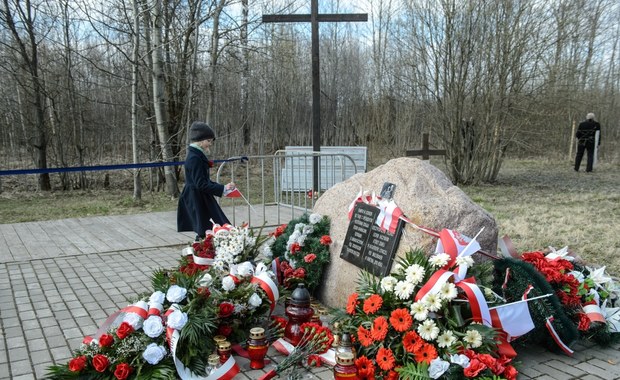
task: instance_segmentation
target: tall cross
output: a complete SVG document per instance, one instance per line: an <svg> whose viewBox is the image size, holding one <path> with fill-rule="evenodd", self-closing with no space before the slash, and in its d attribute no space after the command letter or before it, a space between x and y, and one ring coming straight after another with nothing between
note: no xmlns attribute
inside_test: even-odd
<svg viewBox="0 0 620 380"><path fill-rule="evenodd" d="M423 142L421 150L406 150L406 156L420 156L421 154L423 160L428 160L430 157L430 155L445 155L447 151L443 150L431 150L429 146L429 137L428 133L424 133L422 137L423 137Z"/></svg>
<svg viewBox="0 0 620 380"><path fill-rule="evenodd" d="M319 22L364 22L368 20L368 14L319 14L318 9L318 0L311 0L311 14L267 15L262 16L262 23L291 22L311 22L312 68L312 139L314 152L320 152L320 148L321 144L320 139L321 134L320 119L320 82L319 59ZM313 156L313 190L315 194L320 193L319 182L319 156Z"/></svg>

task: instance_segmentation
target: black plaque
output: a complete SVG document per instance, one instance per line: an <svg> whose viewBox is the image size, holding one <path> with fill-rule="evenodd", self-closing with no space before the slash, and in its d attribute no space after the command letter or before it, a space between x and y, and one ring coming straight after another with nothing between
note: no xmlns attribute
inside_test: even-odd
<svg viewBox="0 0 620 380"><path fill-rule="evenodd" d="M344 241L340 257L345 260L359 267L368 271L376 276L384 276L389 275L396 250L397 250L404 222L399 220L395 233L393 234L386 230L382 230L375 222L380 211L377 207L360 202L358 202L355 206L351 220Z"/></svg>

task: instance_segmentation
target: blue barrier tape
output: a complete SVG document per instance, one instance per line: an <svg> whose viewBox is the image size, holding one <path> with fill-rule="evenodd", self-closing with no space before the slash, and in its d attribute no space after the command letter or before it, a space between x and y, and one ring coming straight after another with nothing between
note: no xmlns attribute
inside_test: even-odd
<svg viewBox="0 0 620 380"><path fill-rule="evenodd" d="M149 163L127 164L111 165L89 166L76 167L58 168L34 169L28 169L8 170L0 171L0 176L31 174L56 173L86 171L119 170L120 169L131 169L170 166L177 166L184 165L184 161L178 161L176 162L157 162ZM244 156L244 157L222 160L213 160L214 164L226 162L230 162L239 160L243 162L248 160L248 158Z"/></svg>

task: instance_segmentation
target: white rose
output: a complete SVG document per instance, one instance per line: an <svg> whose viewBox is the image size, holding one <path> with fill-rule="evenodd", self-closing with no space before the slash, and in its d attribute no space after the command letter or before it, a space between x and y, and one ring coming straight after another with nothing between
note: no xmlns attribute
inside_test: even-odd
<svg viewBox="0 0 620 380"><path fill-rule="evenodd" d="M240 276L245 277L251 276L254 272L254 267L251 263L246 261L238 265L237 270L237 272Z"/></svg>
<svg viewBox="0 0 620 380"><path fill-rule="evenodd" d="M143 318L138 315L138 314L131 312L124 315L123 322L126 322L132 326L134 330L137 330L141 328L143 323Z"/></svg>
<svg viewBox="0 0 620 380"><path fill-rule="evenodd" d="M258 294L254 293L251 296L248 301L250 305L254 308L255 308L261 305L262 304L262 300L260 296Z"/></svg>
<svg viewBox="0 0 620 380"><path fill-rule="evenodd" d="M222 279L222 288L226 291L230 291L234 289L235 289L236 286L234 281L231 276L227 276Z"/></svg>
<svg viewBox="0 0 620 380"><path fill-rule="evenodd" d="M199 281L199 285L202 287L210 286L213 280L212 276L208 273L205 273L201 278Z"/></svg>
<svg viewBox="0 0 620 380"><path fill-rule="evenodd" d="M168 290L166 294L166 299L170 302L174 303L181 302L186 297L187 291L186 289L181 287L177 285L172 285Z"/></svg>
<svg viewBox="0 0 620 380"><path fill-rule="evenodd" d="M152 338L157 338L162 334L164 330L164 326L162 320L159 316L151 315L144 321L143 326L144 333L148 336Z"/></svg>
<svg viewBox="0 0 620 380"><path fill-rule="evenodd" d="M165 300L165 295L163 292L159 291L156 291L150 296L149 303L154 304L163 304Z"/></svg>
<svg viewBox="0 0 620 380"><path fill-rule="evenodd" d="M147 346L142 355L145 361L152 365L156 365L163 359L167 352L165 347L157 345L156 343L152 343Z"/></svg>
<svg viewBox="0 0 620 380"><path fill-rule="evenodd" d="M179 310L176 310L170 314L167 318L167 323L168 327L173 328L177 330L181 330L184 326L187 323L188 319L187 313L185 313Z"/></svg>
<svg viewBox="0 0 620 380"><path fill-rule="evenodd" d="M440 377L449 369L450 363L439 358L437 358L432 360L428 369L429 372L429 376L433 379L437 379Z"/></svg>

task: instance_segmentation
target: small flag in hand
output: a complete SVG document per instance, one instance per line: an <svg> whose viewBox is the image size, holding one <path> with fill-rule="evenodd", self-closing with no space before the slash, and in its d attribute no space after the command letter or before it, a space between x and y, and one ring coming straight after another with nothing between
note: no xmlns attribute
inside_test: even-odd
<svg viewBox="0 0 620 380"><path fill-rule="evenodd" d="M241 198L242 196L241 192L236 188L231 191L227 192L229 193L224 194L225 197L230 198Z"/></svg>

